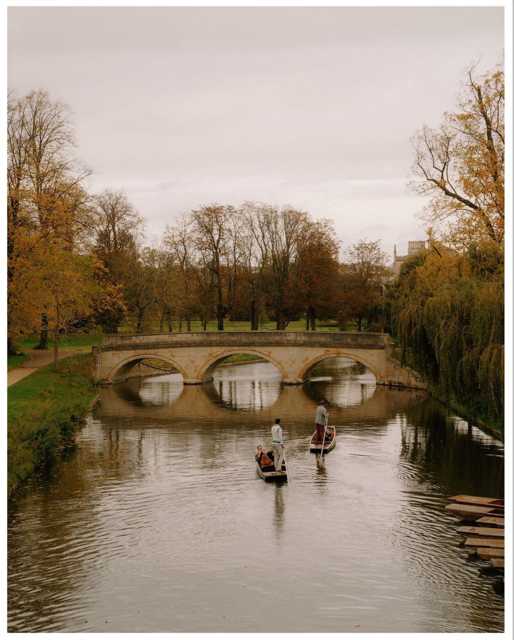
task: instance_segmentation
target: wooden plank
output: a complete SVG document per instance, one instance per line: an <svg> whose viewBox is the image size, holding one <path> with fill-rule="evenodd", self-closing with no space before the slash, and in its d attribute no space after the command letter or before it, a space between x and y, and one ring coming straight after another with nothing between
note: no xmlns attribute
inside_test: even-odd
<svg viewBox="0 0 514 640"><path fill-rule="evenodd" d="M504 529L502 528L489 527L469 526L462 526L457 528L457 531L462 534L478 536L489 537L504 537Z"/></svg>
<svg viewBox="0 0 514 640"><path fill-rule="evenodd" d="M467 546L475 547L504 548L504 539L485 538L475 537L470 537L465 540L464 545Z"/></svg>
<svg viewBox="0 0 514 640"><path fill-rule="evenodd" d="M494 507L501 510L504 508L504 504L503 499L484 497L464 495L457 495L449 498L449 500L455 503L461 503L474 505L481 506L487 506Z"/></svg>
<svg viewBox="0 0 514 640"><path fill-rule="evenodd" d="M475 551L479 557L483 559L500 558L504 558L504 549L490 548L479 548Z"/></svg>
<svg viewBox="0 0 514 640"><path fill-rule="evenodd" d="M472 519L491 514L495 511L493 508L474 505L455 504L451 503L453 504L446 505L445 509L451 513L459 516L468 518Z"/></svg>
<svg viewBox="0 0 514 640"><path fill-rule="evenodd" d="M481 525L491 525L504 528L504 518L502 517L486 516L479 518L476 522Z"/></svg>
<svg viewBox="0 0 514 640"><path fill-rule="evenodd" d="M504 569L504 559L498 558L491 558L490 563L495 569Z"/></svg>

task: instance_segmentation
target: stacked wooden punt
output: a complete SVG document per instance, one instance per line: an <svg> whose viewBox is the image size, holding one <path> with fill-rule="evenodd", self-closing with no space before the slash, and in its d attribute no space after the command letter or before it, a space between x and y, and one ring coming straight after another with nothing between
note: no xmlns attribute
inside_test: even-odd
<svg viewBox="0 0 514 640"><path fill-rule="evenodd" d="M445 507L447 511L461 518L462 523L456 530L464 536L463 545L469 552L469 558L483 561L482 573L495 576L499 579L494 583L495 590L499 593L503 593L504 557L504 503L503 499L463 495L458 495L450 497L451 503Z"/></svg>

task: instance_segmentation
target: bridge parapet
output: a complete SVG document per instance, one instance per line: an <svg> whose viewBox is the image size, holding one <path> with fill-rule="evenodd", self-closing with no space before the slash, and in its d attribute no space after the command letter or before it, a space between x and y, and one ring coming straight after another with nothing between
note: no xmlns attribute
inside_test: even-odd
<svg viewBox="0 0 514 640"><path fill-rule="evenodd" d="M102 351L146 348L209 347L221 346L226 347L265 347L272 346L295 347L308 347L376 349L384 349L386 345L385 340L386 334L380 333L346 332L308 332L264 331L228 332L203 332L124 335L117 334L105 336L100 347Z"/></svg>

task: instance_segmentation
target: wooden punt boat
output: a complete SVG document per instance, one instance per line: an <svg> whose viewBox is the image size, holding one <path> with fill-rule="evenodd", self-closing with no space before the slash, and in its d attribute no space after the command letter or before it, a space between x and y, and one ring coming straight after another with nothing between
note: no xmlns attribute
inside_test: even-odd
<svg viewBox="0 0 514 640"><path fill-rule="evenodd" d="M502 528L489 527L469 526L462 526L457 528L457 531L462 534L471 535L482 537L489 537L504 538L504 529Z"/></svg>
<svg viewBox="0 0 514 640"><path fill-rule="evenodd" d="M487 525L495 527L504 528L504 517L486 516L478 519L475 523L482 525Z"/></svg>
<svg viewBox="0 0 514 640"><path fill-rule="evenodd" d="M471 537L467 537L464 542L464 546L476 547L497 548L504 548L504 540L500 538L491 538Z"/></svg>
<svg viewBox="0 0 514 640"><path fill-rule="evenodd" d="M322 444L315 441L316 431L312 434L310 442L310 452L319 453L321 454L323 448L323 455L335 448L336 442L336 426L327 426L324 447Z"/></svg>
<svg viewBox="0 0 514 640"><path fill-rule="evenodd" d="M489 507L474 505L451 503L444 508L451 513L465 519L471 520L475 520L484 516L498 516L499 512L493 507Z"/></svg>
<svg viewBox="0 0 514 640"><path fill-rule="evenodd" d="M504 510L504 500L495 498L484 497L465 495L457 495L449 498L450 502L470 505L474 505L493 508L500 510Z"/></svg>
<svg viewBox="0 0 514 640"><path fill-rule="evenodd" d="M500 559L504 558L504 549L498 548L476 548L475 553L478 557L482 559L489 560L493 558L500 558Z"/></svg>
<svg viewBox="0 0 514 640"><path fill-rule="evenodd" d="M282 465L282 469L278 472L273 465L267 466L261 466L257 455L255 456L256 466L257 472L260 477L266 481L287 481L287 472L285 462ZM272 457L272 452L267 452L268 456Z"/></svg>
<svg viewBox="0 0 514 640"><path fill-rule="evenodd" d="M504 568L504 559L500 558L491 558L490 563L493 568L499 570L503 570Z"/></svg>

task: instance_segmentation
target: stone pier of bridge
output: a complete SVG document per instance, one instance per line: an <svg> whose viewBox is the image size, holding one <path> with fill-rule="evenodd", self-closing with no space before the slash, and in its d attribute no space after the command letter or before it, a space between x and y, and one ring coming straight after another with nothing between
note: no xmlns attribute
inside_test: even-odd
<svg viewBox="0 0 514 640"><path fill-rule="evenodd" d="M132 367L146 360L160 360L174 368L182 375L184 384L201 384L212 378L212 373L219 362L234 354L253 354L270 362L279 370L284 384L301 384L307 379L309 371L319 362L327 358L342 356L363 364L374 374L377 384L399 387L425 389L426 385L414 371L403 366L392 356L392 344L388 334L379 333L347 332L298 332L276 331L228 332L203 332L138 335L113 335L104 337L102 344L93 348L95 360L95 378L99 384L108 384L129 377Z"/></svg>

